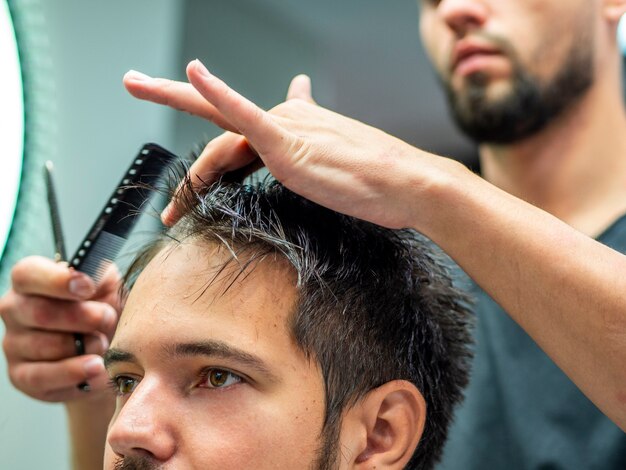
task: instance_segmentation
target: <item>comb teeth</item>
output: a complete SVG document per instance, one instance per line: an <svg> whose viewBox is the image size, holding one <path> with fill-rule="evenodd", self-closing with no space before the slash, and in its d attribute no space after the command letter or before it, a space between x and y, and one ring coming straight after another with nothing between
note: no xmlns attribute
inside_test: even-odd
<svg viewBox="0 0 626 470"><path fill-rule="evenodd" d="M70 265L76 269L90 276L97 283L103 278L110 264L114 262L137 223L142 206L147 201L151 194L151 190L167 170L169 164L176 160L177 156L155 144L146 144L135 157L122 179L109 198L105 206L87 234L71 261Z"/></svg>
<svg viewBox="0 0 626 470"><path fill-rule="evenodd" d="M93 278L97 284L101 280L110 264L114 261L126 242L125 238L103 231L89 248L79 250L76 257L72 261L72 266Z"/></svg>

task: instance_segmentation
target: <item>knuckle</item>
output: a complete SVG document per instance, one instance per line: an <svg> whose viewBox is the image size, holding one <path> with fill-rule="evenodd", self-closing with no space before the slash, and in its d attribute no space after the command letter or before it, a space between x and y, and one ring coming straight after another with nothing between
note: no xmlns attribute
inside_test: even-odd
<svg viewBox="0 0 626 470"><path fill-rule="evenodd" d="M13 355L16 349L14 335L12 335L8 333L6 333L3 339L2 344L3 351L5 355L7 358Z"/></svg>
<svg viewBox="0 0 626 470"><path fill-rule="evenodd" d="M33 267L32 258L25 258L14 265L11 271L11 280L13 285L16 290L19 290L28 284Z"/></svg>
<svg viewBox="0 0 626 470"><path fill-rule="evenodd" d="M99 330L103 325L104 317L103 308L100 303L97 305L86 305L81 310L80 314L72 312L71 320L77 323L79 322L83 326L85 330L94 331Z"/></svg>
<svg viewBox="0 0 626 470"><path fill-rule="evenodd" d="M8 373L10 383L17 389L31 397L36 399L43 400L47 392L47 389L43 389L44 386L40 377L39 377L22 364L9 366Z"/></svg>
<svg viewBox="0 0 626 470"><path fill-rule="evenodd" d="M22 390L22 388L20 384L18 373L16 371L16 367L11 365L9 365L8 370L8 375L10 383L18 390Z"/></svg>
<svg viewBox="0 0 626 470"><path fill-rule="evenodd" d="M41 386L41 378L37 374L33 373L32 368L22 366L25 364L21 364L21 367L17 365L9 369L9 376L12 384L17 388L23 391L33 389L39 389Z"/></svg>
<svg viewBox="0 0 626 470"><path fill-rule="evenodd" d="M273 115L281 116L292 106L295 99L291 100L290 100L282 102L272 108L269 112Z"/></svg>
<svg viewBox="0 0 626 470"><path fill-rule="evenodd" d="M31 299L30 304L32 315L33 322L37 326L44 328L51 326L55 317L51 311L49 305L45 303L38 299Z"/></svg>
<svg viewBox="0 0 626 470"><path fill-rule="evenodd" d="M309 153L309 145L304 139L300 138L292 139L287 150L289 159L295 164L299 163L305 159Z"/></svg>
<svg viewBox="0 0 626 470"><path fill-rule="evenodd" d="M299 110L305 109L310 106L310 103L306 100L300 97L295 97L287 102L290 108L293 108Z"/></svg>
<svg viewBox="0 0 626 470"><path fill-rule="evenodd" d="M10 291L2 297L0 297L0 317L7 325L7 321L6 319L12 310L12 303L13 305L12 296L12 291Z"/></svg>
<svg viewBox="0 0 626 470"><path fill-rule="evenodd" d="M295 97L279 104L270 110L270 114L281 117L286 118L290 116L302 114L301 113L310 106L310 103L303 99L298 97Z"/></svg>
<svg viewBox="0 0 626 470"><path fill-rule="evenodd" d="M88 354L102 354L106 351L102 339L98 336L92 336L87 338L86 345L86 350Z"/></svg>
<svg viewBox="0 0 626 470"><path fill-rule="evenodd" d="M47 335L38 339L33 337L31 340L31 347L33 351L38 351L38 355L40 359L50 359L57 360L71 355L69 345L66 339L63 335Z"/></svg>
<svg viewBox="0 0 626 470"><path fill-rule="evenodd" d="M102 328L103 330L103 323L104 321L102 315L86 315L84 325L86 331L93 332L98 331Z"/></svg>
<svg viewBox="0 0 626 470"><path fill-rule="evenodd" d="M288 143L285 151L284 152L284 158L277 159L272 169L272 174L280 181L287 186L289 181L293 176L293 170L295 165L306 157L307 153L307 144L303 139L295 138Z"/></svg>
<svg viewBox="0 0 626 470"><path fill-rule="evenodd" d="M174 82L172 80L164 78L157 78L153 80L157 86L157 90L160 97L163 102L161 103L169 106L171 102L171 93L174 86Z"/></svg>

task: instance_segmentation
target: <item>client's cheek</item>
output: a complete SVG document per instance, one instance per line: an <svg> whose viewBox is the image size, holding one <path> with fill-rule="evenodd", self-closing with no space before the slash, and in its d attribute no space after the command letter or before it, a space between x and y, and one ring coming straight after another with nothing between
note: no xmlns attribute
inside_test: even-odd
<svg viewBox="0 0 626 470"><path fill-rule="evenodd" d="M308 406L296 409L286 407L282 404L262 402L252 403L248 402L232 408L205 407L205 412L195 416L202 417L193 438L196 442L190 449L203 450L197 454L194 460L204 461L206 468L251 469L251 461L255 469L298 468L308 468L309 464L314 461L319 444L322 418Z"/></svg>

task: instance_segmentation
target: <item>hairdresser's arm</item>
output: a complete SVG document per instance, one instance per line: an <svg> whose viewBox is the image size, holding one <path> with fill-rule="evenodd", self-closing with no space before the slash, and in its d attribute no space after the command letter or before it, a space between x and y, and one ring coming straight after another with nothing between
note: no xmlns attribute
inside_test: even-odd
<svg viewBox="0 0 626 470"><path fill-rule="evenodd" d="M250 163L258 155L274 175L292 190L327 207L391 228L411 227L427 235L438 244L519 323L596 405L622 428L626 428L626 286L626 257L577 232L554 217L496 188L470 172L459 163L423 152L383 132L315 105L310 97L310 83L301 76L291 84L291 99L266 113L208 73L199 62L195 61L188 66L188 77L195 90L240 134L228 133L212 141L190 171L196 181L210 181L222 173ZM173 223L180 215L174 200L163 217L166 223ZM179 108L192 110L182 100L177 102Z"/></svg>
<svg viewBox="0 0 626 470"><path fill-rule="evenodd" d="M16 388L32 398L50 402L65 402L72 446L73 467L77 469L102 469L103 453L107 426L113 411L114 399L107 386L108 379L100 356L107 348L116 326L118 305L117 290L119 275L112 269L97 289L88 277L46 258L29 257L18 262L12 271L12 287L0 300L0 314L5 325L3 347L8 364L9 378ZM72 332L81 332L85 336L86 355L76 357ZM92 389L87 393L78 390L76 385L86 381Z"/></svg>

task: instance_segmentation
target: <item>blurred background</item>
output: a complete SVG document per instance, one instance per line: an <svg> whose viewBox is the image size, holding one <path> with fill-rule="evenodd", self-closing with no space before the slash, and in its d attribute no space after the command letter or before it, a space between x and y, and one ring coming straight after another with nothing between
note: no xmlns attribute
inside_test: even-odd
<svg viewBox="0 0 626 470"><path fill-rule="evenodd" d="M197 143L218 135L220 130L208 123L182 113L131 98L120 82L126 70L135 69L151 75L183 80L187 62L198 57L219 77L264 108L270 108L282 101L291 78L301 72L312 76L315 99L322 105L375 126L427 150L459 159L475 167L475 148L457 132L449 120L442 95L418 39L418 9L416 0L376 1L372 0L197 0L0 0L0 46L0 89L12 91L0 96L0 191L0 277L0 290L6 291L9 269L16 260L29 254L54 255L42 176L43 161L54 161L57 188L68 251L73 252L142 143L153 141L183 156ZM69 468L63 406L40 403L25 397L10 388L3 356L0 360L0 469ZM10 18L19 44L15 48ZM12 99L21 95L22 77L24 102Z"/></svg>

